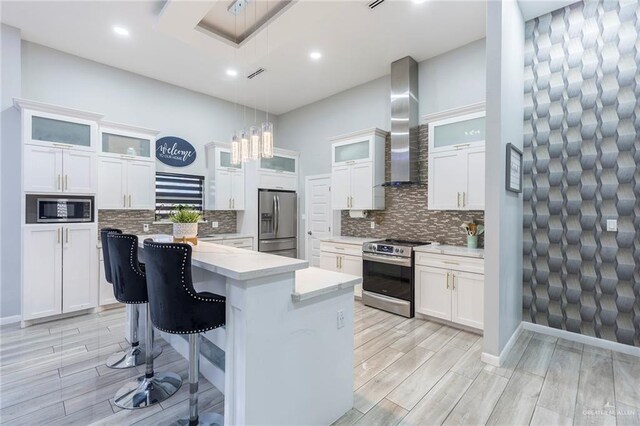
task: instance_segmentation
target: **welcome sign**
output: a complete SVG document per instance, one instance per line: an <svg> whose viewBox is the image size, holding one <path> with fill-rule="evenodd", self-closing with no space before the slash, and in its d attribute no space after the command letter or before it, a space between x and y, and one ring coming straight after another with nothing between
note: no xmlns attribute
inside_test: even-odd
<svg viewBox="0 0 640 426"><path fill-rule="evenodd" d="M196 151L193 145L184 139L172 136L162 137L156 141L156 158L163 163L169 166L176 167L184 167L193 163L196 158Z"/></svg>

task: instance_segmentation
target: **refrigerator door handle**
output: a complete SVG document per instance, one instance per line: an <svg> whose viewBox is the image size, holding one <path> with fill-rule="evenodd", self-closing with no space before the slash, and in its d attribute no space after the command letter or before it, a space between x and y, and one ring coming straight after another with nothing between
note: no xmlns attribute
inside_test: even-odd
<svg viewBox="0 0 640 426"><path fill-rule="evenodd" d="M280 207L280 200L279 195L276 195L276 206L277 210L276 225L276 232L275 230L276 238L279 230L280 212L281 214Z"/></svg>
<svg viewBox="0 0 640 426"><path fill-rule="evenodd" d="M278 230L279 213L278 210L277 196L275 194L273 197L273 222L274 236L277 236Z"/></svg>

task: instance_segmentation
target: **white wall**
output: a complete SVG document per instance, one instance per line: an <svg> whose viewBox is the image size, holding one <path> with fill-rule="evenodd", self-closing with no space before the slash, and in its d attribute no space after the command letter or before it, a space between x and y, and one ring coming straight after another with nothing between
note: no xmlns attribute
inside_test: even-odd
<svg viewBox="0 0 640 426"><path fill-rule="evenodd" d="M419 108L421 117L425 115L484 101L486 96L486 52L485 39L481 39L433 58L424 61L419 64Z"/></svg>
<svg viewBox="0 0 640 426"><path fill-rule="evenodd" d="M21 300L20 235L21 224L20 217L21 187L18 180L21 175L21 143L20 114L13 106L12 97L20 97L21 85L21 67L20 30L3 24L0 29L1 104L0 109L1 118L0 165L1 174L0 191L1 195L0 228L0 317L5 321L20 314L21 306Z"/></svg>
<svg viewBox="0 0 640 426"><path fill-rule="evenodd" d="M522 150L523 136L523 126L524 82L522 69L524 61L524 21L516 0L506 0L501 2L487 2L487 92L486 109L487 113L486 172L486 187L495 189L486 193L485 219L487 232L485 238L485 284L484 353L492 357L499 357L522 319L522 196L505 190L506 145L511 142Z"/></svg>
<svg viewBox="0 0 640 426"><path fill-rule="evenodd" d="M160 136L177 136L187 140L197 148L197 159L192 165L182 168L173 168L157 162L157 170L200 175L205 175L205 156L204 145L212 141L228 142L234 129L242 127L242 108L229 102L88 60L39 45L22 41L22 96L28 99L101 113L105 120L119 122L159 130ZM247 126L253 123L253 110L247 109ZM270 115L270 119L278 132L277 117ZM264 114L258 111L258 124L264 120Z"/></svg>

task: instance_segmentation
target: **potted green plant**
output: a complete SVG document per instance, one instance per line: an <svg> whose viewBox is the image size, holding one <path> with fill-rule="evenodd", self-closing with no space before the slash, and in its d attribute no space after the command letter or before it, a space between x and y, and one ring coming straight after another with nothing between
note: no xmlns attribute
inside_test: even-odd
<svg viewBox="0 0 640 426"><path fill-rule="evenodd" d="M172 212L169 218L173 224L173 236L177 239L183 239L194 238L197 236L198 228L198 223L202 218L201 213L186 206L178 206L176 210Z"/></svg>

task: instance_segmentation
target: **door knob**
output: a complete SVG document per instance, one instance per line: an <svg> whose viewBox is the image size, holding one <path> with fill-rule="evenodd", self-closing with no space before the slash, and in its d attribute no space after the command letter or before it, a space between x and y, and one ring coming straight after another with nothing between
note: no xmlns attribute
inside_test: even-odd
<svg viewBox="0 0 640 426"><path fill-rule="evenodd" d="M308 235L312 235L312 231L308 231L307 233Z"/></svg>

